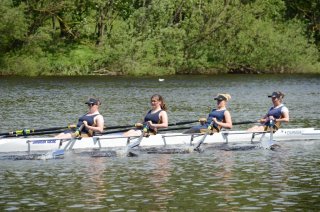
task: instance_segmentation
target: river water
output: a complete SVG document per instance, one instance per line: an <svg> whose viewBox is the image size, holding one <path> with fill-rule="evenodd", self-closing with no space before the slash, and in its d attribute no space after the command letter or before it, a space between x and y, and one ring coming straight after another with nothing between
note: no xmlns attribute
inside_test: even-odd
<svg viewBox="0 0 320 212"><path fill-rule="evenodd" d="M320 137L318 141L298 141L283 143L280 149L273 151L258 149L235 151L209 149L201 153L179 154L150 154L142 153L137 157L92 157L82 154L67 153L64 159L54 160L14 160L6 159L0 160L0 210L84 211L92 209L104 211L269 211L286 211L299 210L318 211L320 207ZM76 122L78 117L86 112L87 108L84 103L89 96L97 96L103 101L100 110L108 126L133 124L141 120L150 107L149 103L151 94L158 93L164 96L169 109L168 114L170 123L188 120L195 120L206 115L215 104L213 97L218 93L230 93L232 98L228 106L234 122L256 120L266 112L271 105L267 95L279 90L286 94L284 103L289 107L291 121L285 128L306 127L320 128L320 75L223 75L219 76L179 76L165 77L163 82L159 82L158 78L100 77L63 77L38 78L0 77L0 107L1 133L24 128L41 128L61 126ZM246 129L249 125L240 125L233 129Z"/></svg>

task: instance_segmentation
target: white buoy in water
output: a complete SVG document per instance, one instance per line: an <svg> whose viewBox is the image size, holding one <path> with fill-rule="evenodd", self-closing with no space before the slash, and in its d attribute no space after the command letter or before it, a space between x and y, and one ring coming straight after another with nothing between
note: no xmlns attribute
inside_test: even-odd
<svg viewBox="0 0 320 212"><path fill-rule="evenodd" d="M163 82L165 80L161 78L157 79L160 81L158 82Z"/></svg>

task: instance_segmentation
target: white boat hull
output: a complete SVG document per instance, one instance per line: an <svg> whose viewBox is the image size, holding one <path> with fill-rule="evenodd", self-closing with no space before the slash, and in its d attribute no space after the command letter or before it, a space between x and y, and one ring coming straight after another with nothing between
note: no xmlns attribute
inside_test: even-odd
<svg viewBox="0 0 320 212"><path fill-rule="evenodd" d="M98 136L90 138L74 139L63 140L50 137L36 138L28 137L30 138L6 138L0 139L0 152L31 152L50 151L60 149L68 150L89 149L96 149L105 148L112 149L126 148L128 144L132 144L139 141L139 137L134 137L128 138L110 134L111 135ZM149 137L143 137L139 143L139 147L154 147L173 146L188 147L196 145L203 138L203 144L235 143L247 144L259 142L270 139L270 133L252 133L245 131L224 131L211 135L207 135L204 140L204 135L196 134L191 135L179 133L171 133L152 135ZM273 134L273 140L278 141L303 140L320 140L320 130L316 130L313 128L298 128L294 129L280 129Z"/></svg>

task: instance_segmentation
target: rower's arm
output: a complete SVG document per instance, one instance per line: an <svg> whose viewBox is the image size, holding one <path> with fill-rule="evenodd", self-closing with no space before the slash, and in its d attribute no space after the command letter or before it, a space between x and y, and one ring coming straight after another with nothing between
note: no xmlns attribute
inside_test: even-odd
<svg viewBox="0 0 320 212"><path fill-rule="evenodd" d="M97 132L102 133L104 128L104 119L102 115L99 115L95 117L96 126L89 126L86 122L85 127L89 130L91 130Z"/></svg>
<svg viewBox="0 0 320 212"><path fill-rule="evenodd" d="M225 111L224 115L225 117L225 122L222 122L216 121L217 124L222 127L227 129L231 129L233 127L232 122L231 115L229 111Z"/></svg>
<svg viewBox="0 0 320 212"><path fill-rule="evenodd" d="M162 111L159 115L160 117L161 123L157 123L157 124L150 123L150 126L153 128L167 128L168 126L168 118L167 113L166 111Z"/></svg>
<svg viewBox="0 0 320 212"><path fill-rule="evenodd" d="M266 123L268 117L267 114L265 115L260 119L256 122L260 122L262 124Z"/></svg>
<svg viewBox="0 0 320 212"><path fill-rule="evenodd" d="M281 118L277 119L274 120L277 122L284 122L288 123L289 121L289 113L290 112L286 111L282 113L283 116Z"/></svg>
<svg viewBox="0 0 320 212"><path fill-rule="evenodd" d="M95 131L101 133L103 132L104 128L104 119L102 115L98 115L100 116L97 116L97 123L96 121L97 125Z"/></svg>

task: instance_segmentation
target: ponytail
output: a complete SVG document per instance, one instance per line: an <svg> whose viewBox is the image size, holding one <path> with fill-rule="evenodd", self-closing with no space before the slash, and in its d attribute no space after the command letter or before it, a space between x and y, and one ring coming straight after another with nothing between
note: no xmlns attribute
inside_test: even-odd
<svg viewBox="0 0 320 212"><path fill-rule="evenodd" d="M167 107L163 97L162 96L158 94L155 94L151 96L151 101L154 97L155 98L162 103L161 104L160 106L162 110L167 111Z"/></svg>

